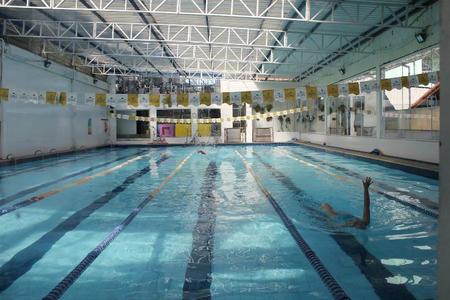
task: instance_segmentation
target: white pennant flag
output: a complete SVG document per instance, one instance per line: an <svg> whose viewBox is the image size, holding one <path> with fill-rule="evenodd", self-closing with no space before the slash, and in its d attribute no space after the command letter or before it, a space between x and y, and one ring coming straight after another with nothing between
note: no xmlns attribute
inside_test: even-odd
<svg viewBox="0 0 450 300"><path fill-rule="evenodd" d="M392 81L391 82L392 88L397 89L401 89L402 87L402 85L401 78L394 78L390 80Z"/></svg>
<svg viewBox="0 0 450 300"><path fill-rule="evenodd" d="M220 106L222 104L221 93L211 93L211 103L215 105L219 105Z"/></svg>
<svg viewBox="0 0 450 300"><path fill-rule="evenodd" d="M345 96L348 96L349 92L348 88L348 84L340 84L338 85L339 95Z"/></svg>
<svg viewBox="0 0 450 300"><path fill-rule="evenodd" d="M142 108L148 108L149 106L149 95L147 94L140 94L138 95L139 107Z"/></svg>
<svg viewBox="0 0 450 300"><path fill-rule="evenodd" d="M437 72L430 72L432 73L428 73L428 76L429 82L434 84L438 82L439 81L438 74Z"/></svg>
<svg viewBox="0 0 450 300"><path fill-rule="evenodd" d="M370 87L370 92L368 93L377 91L381 88L380 87L378 80L372 80L374 81L369 81L368 83Z"/></svg>
<svg viewBox="0 0 450 300"><path fill-rule="evenodd" d="M200 101L199 94L197 93L189 93L189 99L190 105L194 106L198 106L200 105Z"/></svg>
<svg viewBox="0 0 450 300"><path fill-rule="evenodd" d="M318 96L323 98L327 97L327 87L321 86L317 86L317 92Z"/></svg>
<svg viewBox="0 0 450 300"><path fill-rule="evenodd" d="M95 94L91 93L87 93L89 94L85 94L85 98L83 99L85 99L84 104L92 106L96 105L95 104Z"/></svg>
<svg viewBox="0 0 450 300"><path fill-rule="evenodd" d="M409 76L409 86L412 87L418 87L419 85L419 81L417 76L415 75L411 76Z"/></svg>
<svg viewBox="0 0 450 300"><path fill-rule="evenodd" d="M262 104L263 102L262 92L260 91L253 91L251 92L252 98L252 103L255 104Z"/></svg>
<svg viewBox="0 0 450 300"><path fill-rule="evenodd" d="M113 108L116 104L116 99L115 94L107 94L106 97L106 104L110 106L113 106Z"/></svg>
<svg viewBox="0 0 450 300"><path fill-rule="evenodd" d="M237 105L241 104L241 92L232 92L231 95L231 101L233 104L237 104Z"/></svg>
<svg viewBox="0 0 450 300"><path fill-rule="evenodd" d="M367 94L371 93L371 86L369 81L364 81L366 82L360 82L360 85L361 93L365 93Z"/></svg>
<svg viewBox="0 0 450 300"><path fill-rule="evenodd" d="M171 99L171 103L173 107L174 105L176 108L177 104L177 94L175 93L171 93L170 95Z"/></svg>
<svg viewBox="0 0 450 300"><path fill-rule="evenodd" d="M67 103L70 105L74 105L74 107L77 103L77 101L78 95L76 93L67 93Z"/></svg>
<svg viewBox="0 0 450 300"><path fill-rule="evenodd" d="M128 108L128 95L126 94L116 94L115 97L116 102L116 106L117 108L121 108L125 109Z"/></svg>
<svg viewBox="0 0 450 300"><path fill-rule="evenodd" d="M35 91L32 91L29 93L31 100L32 103L37 103L35 104L39 103L39 93Z"/></svg>
<svg viewBox="0 0 450 300"><path fill-rule="evenodd" d="M285 91L281 89L277 89L274 91L274 95L275 101L280 102L285 102L284 92Z"/></svg>
<svg viewBox="0 0 450 300"><path fill-rule="evenodd" d="M306 91L305 87L299 87L301 88L296 88L296 96L297 100L303 101L306 100Z"/></svg>

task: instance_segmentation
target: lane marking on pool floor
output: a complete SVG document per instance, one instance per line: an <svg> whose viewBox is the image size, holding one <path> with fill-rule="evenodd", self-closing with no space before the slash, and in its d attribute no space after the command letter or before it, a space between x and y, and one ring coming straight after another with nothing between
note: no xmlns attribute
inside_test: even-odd
<svg viewBox="0 0 450 300"><path fill-rule="evenodd" d="M415 299L404 284L398 285L391 284L387 282L386 278L394 277L394 274L389 271L376 256L372 254L359 242L355 236L347 232L334 230L330 235L344 252L350 257L361 272L371 284L376 294L382 299ZM258 160L268 169L269 169L273 176L279 180L286 188L296 195L301 194L311 199L314 199L300 188L296 186L294 182L287 176L268 163L263 160L259 154L253 151Z"/></svg>
<svg viewBox="0 0 450 300"><path fill-rule="evenodd" d="M101 196L83 208L75 212L67 218L27 247L18 252L7 262L0 267L0 293L7 289L11 285L20 277L29 271L33 266L37 262L52 248L54 244L58 241L68 232L73 230L93 213L108 203L114 198L124 191L139 178L150 172L151 166L146 167L134 173L126 178L122 183L111 190L106 192ZM157 167L170 157L166 156L159 159L156 163Z"/></svg>
<svg viewBox="0 0 450 300"><path fill-rule="evenodd" d="M143 151L139 151L133 154L125 155L109 161L96 165L83 169L79 171L75 172L54 180L43 183L21 191L15 194L6 197L0 200L0 207L15 200L26 195L46 187L57 183L89 172L130 157L142 154L147 151Z"/></svg>
<svg viewBox="0 0 450 300"><path fill-rule="evenodd" d="M105 176L130 164L136 161L150 156L150 153L145 155L141 155L133 158L96 174L87 176L76 180L64 185L59 188L56 188L41 194L25 200L11 206L0 209L0 216L10 213L16 210L41 201L53 196L73 187L79 186L86 183L91 181L95 178Z"/></svg>
<svg viewBox="0 0 450 300"><path fill-rule="evenodd" d="M426 199L428 203L432 201L428 199L418 197L411 194L404 194L412 199L412 201L402 199L395 195L395 193L401 193L393 190L391 186L381 183L374 183L370 190L406 206L407 206L419 212L427 215L434 218L438 218L439 214L437 210L431 207L428 207L426 203L424 203L424 199ZM283 149L275 149L289 158L305 164L313 166L317 169L321 170L328 174L333 176L342 181L346 181L356 186L356 183L342 176L337 175L313 164L302 160L293 156L287 151ZM350 177L361 179L363 178L360 174L351 171L322 161L320 162L338 170ZM411 201L421 202L421 204L419 205ZM304 155L295 152L296 155L302 156ZM387 192L383 191L382 188L390 191ZM348 170L345 172L341 169Z"/></svg>
<svg viewBox="0 0 450 300"><path fill-rule="evenodd" d="M81 275L112 242L132 221L142 210L146 205L154 199L168 182L173 178L192 156L194 152L192 152L180 162L170 174L161 182L159 186L152 191L138 206L134 208L132 212L117 226L92 250L88 254L72 271L49 292L43 299L46 300L52 300L59 299L72 285Z"/></svg>
<svg viewBox="0 0 450 300"><path fill-rule="evenodd" d="M185 275L185 279L183 287L183 299L211 299L212 268L214 241L214 236L216 221L217 196L214 192L215 186L215 181L218 172L216 163L211 160L205 172L204 179L201 190L201 200L198 209L198 219L193 231L193 235L192 248Z"/></svg>
<svg viewBox="0 0 450 300"><path fill-rule="evenodd" d="M100 152L99 153L95 153L91 155L79 157L72 158L72 160L69 156L68 159L61 161L56 161L39 166L26 168L24 169L20 169L16 171L11 171L7 173L3 174L0 174L0 179L7 178L5 177L10 177L29 172L42 169L48 167L54 167L62 165L71 162L76 162L84 159L93 158L97 156L106 153ZM113 150L111 149L109 153L114 152L118 151L117 150ZM77 153L72 154L77 156Z"/></svg>
<svg viewBox="0 0 450 300"><path fill-rule="evenodd" d="M262 183L262 181L242 155L236 150L235 151L241 159L246 169L252 176L260 189L272 206L282 221L288 231L308 261L319 276L321 280L328 289L334 299L345 300L350 298L332 275L323 264L320 259L308 245L289 218L278 204L276 200Z"/></svg>

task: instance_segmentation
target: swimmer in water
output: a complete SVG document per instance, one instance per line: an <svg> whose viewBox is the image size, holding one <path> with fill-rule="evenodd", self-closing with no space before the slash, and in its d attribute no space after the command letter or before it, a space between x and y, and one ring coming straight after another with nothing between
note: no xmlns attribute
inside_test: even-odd
<svg viewBox="0 0 450 300"><path fill-rule="evenodd" d="M359 218L347 213L336 212L330 204L326 203L322 204L321 208L329 218L338 223L342 226L347 227L354 227L360 229L365 229L370 222L370 205L369 186L374 182L370 177L366 177L363 181L364 193L364 203L363 214L362 218Z"/></svg>
<svg viewBox="0 0 450 300"><path fill-rule="evenodd" d="M201 154L206 155L206 152L203 150L198 150L197 153Z"/></svg>
<svg viewBox="0 0 450 300"><path fill-rule="evenodd" d="M160 159L168 158L170 156L166 153L161 153L160 155Z"/></svg>

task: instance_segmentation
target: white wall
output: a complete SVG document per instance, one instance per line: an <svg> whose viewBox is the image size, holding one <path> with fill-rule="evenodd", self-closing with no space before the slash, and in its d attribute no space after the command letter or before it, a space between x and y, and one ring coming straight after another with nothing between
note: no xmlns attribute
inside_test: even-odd
<svg viewBox="0 0 450 300"><path fill-rule="evenodd" d="M109 134L105 132L106 108L80 105L75 107L70 105L66 106L41 104L22 103L0 102L0 120L1 124L0 139L0 156L4 159L10 154L17 158L25 156L33 156L38 149L43 154L55 151L66 151L75 149L96 147L108 144ZM92 120L92 134L88 136L88 121L90 117Z"/></svg>
<svg viewBox="0 0 450 300"><path fill-rule="evenodd" d="M441 15L442 19L441 28L442 32L441 51L442 58L441 63L442 88L441 91L441 116L446 116L441 118L441 143L440 182L439 223L438 260L438 299L444 300L449 298L450 292L450 198L450 118L448 118L450 111L450 102L446 100L450 99L450 13L450 1L441 1L442 5L442 10Z"/></svg>
<svg viewBox="0 0 450 300"><path fill-rule="evenodd" d="M109 92L111 85L98 79L96 84L93 83L93 78L87 75L53 62L48 68L44 68L44 58L30 52L9 44L5 44L4 51L2 56L2 80L0 83L1 87L33 91L37 92L50 90L55 91L78 92L88 93L103 92Z"/></svg>
<svg viewBox="0 0 450 300"><path fill-rule="evenodd" d="M439 163L439 142L406 140L396 139L381 139L366 137L340 136L332 135L305 133L301 133L299 138L303 141L309 142L322 145L325 143L329 146L342 148L366 152L370 152L376 148L382 151L384 155L427 162L434 163Z"/></svg>

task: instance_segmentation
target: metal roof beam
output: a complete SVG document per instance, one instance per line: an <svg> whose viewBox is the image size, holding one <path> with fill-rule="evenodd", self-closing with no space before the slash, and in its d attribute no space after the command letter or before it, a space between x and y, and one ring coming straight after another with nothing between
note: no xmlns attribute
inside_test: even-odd
<svg viewBox="0 0 450 300"><path fill-rule="evenodd" d="M284 49L314 53L334 53L333 48L341 48L345 41L354 39L355 35L319 33L306 33L302 35L297 34L291 40L286 31L263 30L252 30L254 29L214 26L209 26L212 33L208 39L202 32L205 26L170 24L151 24L133 23L62 21L55 22L51 21L14 19L6 19L2 21L3 35L25 38L37 38L69 40L125 41L130 42L153 42L169 44L210 45L241 46L257 48ZM299 40L303 40L309 37L313 42L307 47L295 47ZM353 50L352 53L373 54L370 52ZM254 31L259 32L256 38L250 37ZM158 36L153 35L154 31L158 32Z"/></svg>
<svg viewBox="0 0 450 300"><path fill-rule="evenodd" d="M261 7L262 0L248 1L238 0L206 0L203 8L198 5L195 0L182 0L170 1L166 0L154 1L134 0L135 5L129 5L128 0L89 0L89 7L80 4L85 0L39 0L20 2L8 0L0 0L0 8L16 8L25 9L30 8L48 10L65 10L126 13L139 13L157 15L165 15L208 16L262 19L314 23L320 23L376 27L398 27L411 28L407 19L398 19L394 22L384 22L387 16L401 8L411 11L424 6L404 2L368 1L346 1L341 9L333 9L338 0L312 0L308 17L303 10L298 10L293 0L280 0L274 1L267 7ZM322 18L324 13L332 8L332 15L326 19Z"/></svg>

